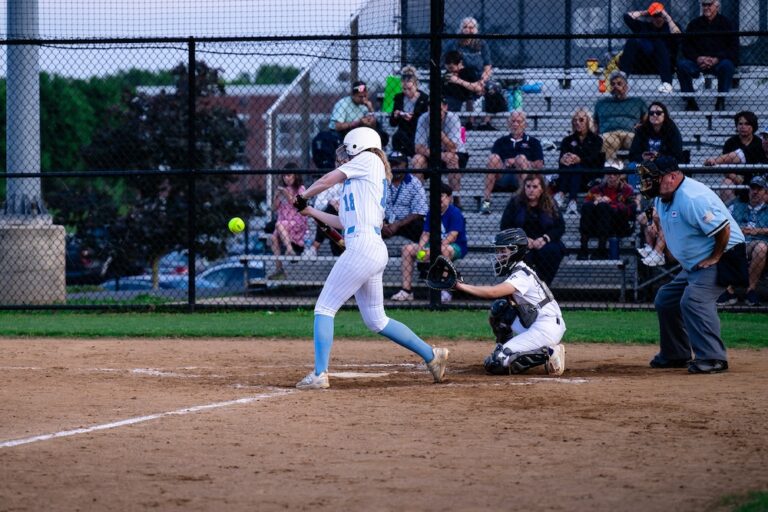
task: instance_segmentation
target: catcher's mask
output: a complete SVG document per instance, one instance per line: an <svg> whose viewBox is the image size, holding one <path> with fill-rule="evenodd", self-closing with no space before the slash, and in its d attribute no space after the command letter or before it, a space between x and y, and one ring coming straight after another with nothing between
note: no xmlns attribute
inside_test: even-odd
<svg viewBox="0 0 768 512"><path fill-rule="evenodd" d="M514 268L524 257L528 250L528 238L525 232L519 228L510 228L496 234L493 244L494 252L493 266L496 276L505 277L509 275L513 272Z"/></svg>
<svg viewBox="0 0 768 512"><path fill-rule="evenodd" d="M640 179L640 184L639 188L642 195L647 199L652 199L660 195L660 185L663 176L678 169L677 163L674 158L662 156L654 160L645 160L636 168Z"/></svg>

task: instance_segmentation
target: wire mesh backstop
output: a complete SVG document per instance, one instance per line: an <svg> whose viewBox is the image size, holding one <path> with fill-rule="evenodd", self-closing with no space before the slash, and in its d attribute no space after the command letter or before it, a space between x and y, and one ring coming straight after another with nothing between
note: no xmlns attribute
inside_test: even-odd
<svg viewBox="0 0 768 512"><path fill-rule="evenodd" d="M443 238L456 230L457 266L470 283L496 283L491 260L493 234L506 227L523 227L531 240L527 259L566 307L652 307L654 292L679 270L653 226L648 202L639 195L635 166L644 159L673 155L688 177L705 182L718 193L748 237L750 284L727 291L719 301L726 307L745 309L768 303L765 274L768 225L764 176L768 170L768 6L756 0L708 2L468 1L273 2L164 3L14 2L7 4L2 45L3 174L0 180L0 308L103 308L311 307L339 253L313 222L299 217L287 206L291 197L334 166L333 151L346 132L359 125L377 129L398 177L391 187L383 230L390 257L384 276L386 306L486 305L463 295L430 292L422 280L430 258L444 250ZM427 211L441 211L441 183L450 186L462 225L441 223ZM332 212L340 200L332 191L317 199L315 206ZM246 221L243 233L230 234L226 222L237 215ZM419 262L419 249L432 252Z"/></svg>

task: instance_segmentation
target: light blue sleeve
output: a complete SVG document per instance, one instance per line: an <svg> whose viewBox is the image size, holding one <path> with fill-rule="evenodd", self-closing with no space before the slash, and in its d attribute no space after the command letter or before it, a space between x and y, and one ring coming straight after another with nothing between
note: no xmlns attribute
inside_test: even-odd
<svg viewBox="0 0 768 512"><path fill-rule="evenodd" d="M697 225L706 236L711 237L723 228L729 221L724 205L720 199L713 193L695 197L689 203L687 208L683 211L687 221L692 225Z"/></svg>

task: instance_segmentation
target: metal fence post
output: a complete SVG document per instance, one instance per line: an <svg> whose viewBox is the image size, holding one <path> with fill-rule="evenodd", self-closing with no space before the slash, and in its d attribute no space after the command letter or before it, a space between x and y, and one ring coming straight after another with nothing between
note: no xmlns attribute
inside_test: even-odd
<svg viewBox="0 0 768 512"><path fill-rule="evenodd" d="M194 37L190 37L188 41L188 127L188 149L187 175L188 195L188 226L189 230L188 243L188 310L194 313L196 292L195 280L196 276L196 241L197 237L196 220L196 148L197 142L196 131L196 45Z"/></svg>

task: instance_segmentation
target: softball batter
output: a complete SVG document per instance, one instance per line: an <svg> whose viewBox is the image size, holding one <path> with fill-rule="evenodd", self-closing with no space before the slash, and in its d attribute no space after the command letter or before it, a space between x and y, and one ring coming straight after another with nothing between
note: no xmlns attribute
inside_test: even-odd
<svg viewBox="0 0 768 512"><path fill-rule="evenodd" d="M346 249L336 262L327 279L315 306L314 331L315 369L295 386L300 389L321 389L330 387L327 371L333 339L334 317L341 306L354 295L365 324L370 329L388 338L422 357L437 383L443 380L449 351L445 348L432 348L405 325L387 317L383 305L383 273L388 261L388 252L381 235L388 186L392 176L389 164L381 146L381 140L375 129L360 127L350 131L337 151L337 168L318 179L296 201L297 208L301 208L303 202L338 183L343 183L338 216L309 207L299 210L303 213L342 231Z"/></svg>

